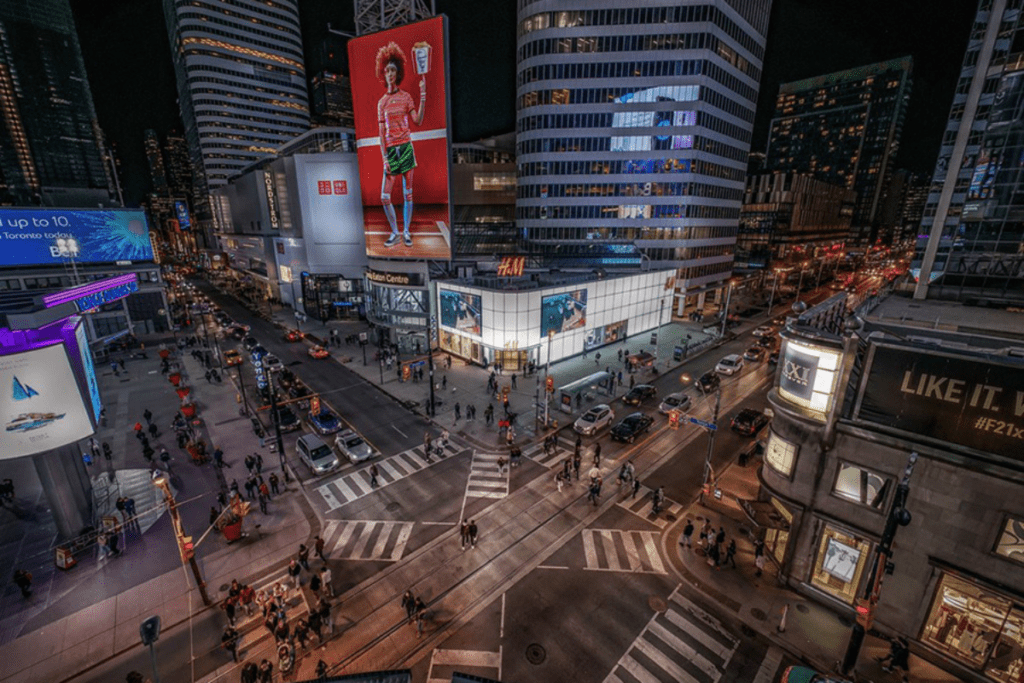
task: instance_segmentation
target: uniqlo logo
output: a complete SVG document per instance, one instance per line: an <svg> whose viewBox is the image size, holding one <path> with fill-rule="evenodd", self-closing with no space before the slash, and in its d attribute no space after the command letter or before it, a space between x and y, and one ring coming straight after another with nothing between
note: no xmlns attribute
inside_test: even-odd
<svg viewBox="0 0 1024 683"><path fill-rule="evenodd" d="M332 195L332 185L331 181L324 180L322 181L318 181L318 193L321 195Z"/></svg>
<svg viewBox="0 0 1024 683"><path fill-rule="evenodd" d="M333 184L334 195L347 195L347 181L341 180L335 180Z"/></svg>

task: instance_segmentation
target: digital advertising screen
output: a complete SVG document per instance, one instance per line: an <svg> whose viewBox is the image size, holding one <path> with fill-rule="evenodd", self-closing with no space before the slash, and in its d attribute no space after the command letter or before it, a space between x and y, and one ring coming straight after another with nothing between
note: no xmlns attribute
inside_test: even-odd
<svg viewBox="0 0 1024 683"><path fill-rule="evenodd" d="M446 327L451 328L468 335L480 336L482 329L482 309L480 296L446 289L440 289L440 300L441 324Z"/></svg>
<svg viewBox="0 0 1024 683"><path fill-rule="evenodd" d="M67 247L69 238L74 240L73 259L79 263L104 263L153 261L154 255L145 211L139 210L87 210L0 208L0 267L60 264L73 255L62 255L60 239Z"/></svg>
<svg viewBox="0 0 1024 683"><path fill-rule="evenodd" d="M189 230L191 226L189 210L187 202L183 200L175 200L174 203L175 214L179 229L183 231Z"/></svg>
<svg viewBox="0 0 1024 683"><path fill-rule="evenodd" d="M76 326L75 335L86 385L92 407L94 421L98 421L102 406L93 359L86 334L86 326L83 321Z"/></svg>
<svg viewBox="0 0 1024 683"><path fill-rule="evenodd" d="M542 325L541 334L546 337L550 333L558 333L582 327L586 324L587 289L581 289L559 294L543 297L541 301L541 319Z"/></svg>
<svg viewBox="0 0 1024 683"><path fill-rule="evenodd" d="M446 18L442 16L349 40L348 49L367 256L379 258L423 258L450 260L449 152Z"/></svg>
<svg viewBox="0 0 1024 683"><path fill-rule="evenodd" d="M90 436L93 430L88 411L83 401L63 344L57 344L25 352L0 357L0 460L30 455L65 445Z"/></svg>

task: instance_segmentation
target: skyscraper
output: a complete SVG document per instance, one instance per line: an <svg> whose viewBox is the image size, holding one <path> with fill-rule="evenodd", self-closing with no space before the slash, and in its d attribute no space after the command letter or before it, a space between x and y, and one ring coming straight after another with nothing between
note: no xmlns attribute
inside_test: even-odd
<svg viewBox="0 0 1024 683"><path fill-rule="evenodd" d="M917 279L914 298L937 298L999 305L1024 304L1024 179L1018 174L1024 149L1024 24L1019 3L1012 0L980 0L925 206L910 273Z"/></svg>
<svg viewBox="0 0 1024 683"><path fill-rule="evenodd" d="M144 145L148 166L150 171L152 190L159 195L166 196L169 192L169 186L159 139L155 131L148 128L144 133Z"/></svg>
<svg viewBox="0 0 1024 683"><path fill-rule="evenodd" d="M193 201L194 174L187 143L181 135L173 132L167 135L163 149L163 155L170 193L175 196L183 196Z"/></svg>
<svg viewBox="0 0 1024 683"><path fill-rule="evenodd" d="M892 161L898 150L911 84L912 58L908 56L780 85L767 148L767 170L809 172L828 183L848 187L859 194L851 228L851 240L856 244L865 245L875 240L885 189L892 171Z"/></svg>
<svg viewBox="0 0 1024 683"><path fill-rule="evenodd" d="M0 0L0 165L0 178L8 194L0 200L8 203L53 206L114 205L110 173L105 164L105 153L71 10L68 0Z"/></svg>
<svg viewBox="0 0 1024 683"><path fill-rule="evenodd" d="M177 78L180 108L192 162L196 170L196 199L200 212L208 199L210 190L226 183L228 178L255 160L274 153L279 146L309 128L309 112L297 0L164 0L163 4Z"/></svg>
<svg viewBox="0 0 1024 683"><path fill-rule="evenodd" d="M649 261L650 269L676 268L676 310L681 313L688 300L699 306L706 291L720 287L730 276L762 64L770 4L767 0L641 0L614 2L603 0L519 0L517 52L517 222L529 253L553 266L606 268Z"/></svg>

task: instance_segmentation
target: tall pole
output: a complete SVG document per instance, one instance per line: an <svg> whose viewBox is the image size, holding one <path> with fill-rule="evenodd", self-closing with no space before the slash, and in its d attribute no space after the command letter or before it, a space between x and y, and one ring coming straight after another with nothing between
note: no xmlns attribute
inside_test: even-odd
<svg viewBox="0 0 1024 683"><path fill-rule="evenodd" d="M658 360L660 344L660 331L662 326L662 322L664 303L663 297L659 302L659 317L658 319L655 337L655 351L654 366L656 369Z"/></svg>
<svg viewBox="0 0 1024 683"><path fill-rule="evenodd" d="M434 353L433 342L433 326L428 317L428 335L427 342L428 352L429 386L429 411L428 415L432 417L436 416L436 410L434 378L434 366L433 357Z"/></svg>
<svg viewBox="0 0 1024 683"><path fill-rule="evenodd" d="M711 460L713 454L715 435L716 433L721 401L721 387L719 387L716 394L716 400L712 422L716 429L709 429L709 438L707 451L704 466L703 480L699 500L702 505L704 502L704 493L710 479L712 465Z"/></svg>
<svg viewBox="0 0 1024 683"><path fill-rule="evenodd" d="M801 265L801 271L800 276L798 281L798 285L796 293L796 302L799 302L802 291L802 282L805 270L806 262Z"/></svg>
<svg viewBox="0 0 1024 683"><path fill-rule="evenodd" d="M547 385L547 381L550 376L551 352L551 345L554 333L553 330L549 330L548 335L548 346L545 371L545 397L546 395L544 417L545 428L549 427L550 421L549 416L551 393L553 392L548 392Z"/></svg>
<svg viewBox="0 0 1024 683"><path fill-rule="evenodd" d="M732 282L730 280L729 284L729 288L727 291L727 296L723 312L722 327L721 335L724 339L726 333L728 317L728 312L730 304L731 298L731 294L733 286Z"/></svg>
<svg viewBox="0 0 1024 683"><path fill-rule="evenodd" d="M250 411L245 391L244 382L242 371L242 364L240 363L234 367L236 367L238 372L239 386L239 391L241 395L246 415L250 415Z"/></svg>
<svg viewBox="0 0 1024 683"><path fill-rule="evenodd" d="M186 536L179 514L176 501L172 493L168 482L165 476L159 476L152 482L161 489L164 494L176 539L184 562L186 554L204 605L208 606L213 605L206 590L206 584L201 575L194 553L194 548L185 549L184 543L191 543L191 538Z"/></svg>
<svg viewBox="0 0 1024 683"><path fill-rule="evenodd" d="M769 301L768 310L768 317L771 318L778 277L780 273L775 269L774 274L773 283Z"/></svg>
<svg viewBox="0 0 1024 683"><path fill-rule="evenodd" d="M886 521L880 541L876 547L874 560L865 587L863 597L858 600L856 608L857 618L852 630L846 653L842 662L842 674L848 675L856 664L866 632L871 628L879 597L884 574L891 571L893 566L890 560L892 553L892 546L898 526L907 526L911 520L911 514L905 507L909 492L909 482L918 456L917 452L911 452L903 477L897 488Z"/></svg>
<svg viewBox="0 0 1024 683"><path fill-rule="evenodd" d="M285 470L285 459L284 450L276 397L276 393L273 380L273 374L270 370L266 372L270 397L271 415L275 433L276 444L279 455L279 460L283 473Z"/></svg>
<svg viewBox="0 0 1024 683"><path fill-rule="evenodd" d="M819 268L816 281L816 289L820 287L820 283L823 267L827 258L822 258L819 264Z"/></svg>

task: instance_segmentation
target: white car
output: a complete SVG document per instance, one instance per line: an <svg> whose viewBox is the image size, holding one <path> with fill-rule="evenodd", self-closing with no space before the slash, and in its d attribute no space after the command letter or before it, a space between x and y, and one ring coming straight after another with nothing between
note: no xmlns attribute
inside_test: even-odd
<svg viewBox="0 0 1024 683"><path fill-rule="evenodd" d="M371 446L364 441L359 435L352 430L348 429L339 433L335 439L335 445L339 451L349 459L352 463L357 464L373 458L375 453Z"/></svg>
<svg viewBox="0 0 1024 683"><path fill-rule="evenodd" d="M267 354L263 359L263 363L264 369L268 372L275 372L279 371L284 367L282 362L279 358L272 354Z"/></svg>
<svg viewBox="0 0 1024 683"><path fill-rule="evenodd" d="M659 413L666 414L674 410L684 412L690 408L691 400L689 396L682 392L678 392L666 396L659 406Z"/></svg>
<svg viewBox="0 0 1024 683"><path fill-rule="evenodd" d="M574 424L574 429L577 433L588 436L592 435L601 429L610 425L615 416L610 406L604 404L600 404L595 406L582 415Z"/></svg>
<svg viewBox="0 0 1024 683"><path fill-rule="evenodd" d="M761 337L773 334L775 329L769 325L761 325L753 330L752 335L756 337Z"/></svg>
<svg viewBox="0 0 1024 683"><path fill-rule="evenodd" d="M731 376L741 371L744 365L743 359L740 355L732 354L725 357L716 365L715 370L717 373Z"/></svg>
<svg viewBox="0 0 1024 683"><path fill-rule="evenodd" d="M326 443L317 436L312 434L305 434L298 439L296 446L299 457L310 469L314 475L320 475L337 468L340 464L336 454Z"/></svg>

